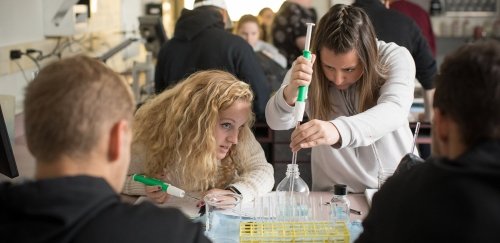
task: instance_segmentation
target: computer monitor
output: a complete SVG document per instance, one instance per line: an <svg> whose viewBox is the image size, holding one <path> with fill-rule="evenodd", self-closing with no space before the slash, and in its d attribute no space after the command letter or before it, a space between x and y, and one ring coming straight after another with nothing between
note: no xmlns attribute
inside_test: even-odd
<svg viewBox="0 0 500 243"><path fill-rule="evenodd" d="M19 176L16 163L13 152L8 133L5 121L2 110L0 104L0 173L11 178L15 178L15 177Z"/></svg>
<svg viewBox="0 0 500 243"><path fill-rule="evenodd" d="M152 53L154 57L158 57L157 56L161 47L168 39L163 25L161 16L148 15L138 17L139 21L139 29L141 36L145 41L145 48Z"/></svg>

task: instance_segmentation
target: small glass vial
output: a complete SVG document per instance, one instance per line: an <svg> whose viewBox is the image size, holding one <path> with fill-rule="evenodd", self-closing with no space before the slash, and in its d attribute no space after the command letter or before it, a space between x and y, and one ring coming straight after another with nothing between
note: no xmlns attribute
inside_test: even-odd
<svg viewBox="0 0 500 243"><path fill-rule="evenodd" d="M331 200L331 212L332 220L334 223L341 222L345 222L347 226L349 222L350 210L350 202L347 197L347 186L343 184L337 184L335 185L334 186L334 194L332 199Z"/></svg>
<svg viewBox="0 0 500 243"><path fill-rule="evenodd" d="M286 177L277 185L276 190L278 192L292 192L290 191L296 192L303 193L307 195L309 194L309 188L305 181L300 177L300 173L297 164L288 164L287 166Z"/></svg>

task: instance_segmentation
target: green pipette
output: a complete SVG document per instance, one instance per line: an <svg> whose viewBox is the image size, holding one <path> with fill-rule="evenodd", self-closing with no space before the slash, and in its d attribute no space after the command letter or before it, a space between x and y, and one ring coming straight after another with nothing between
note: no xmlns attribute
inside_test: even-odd
<svg viewBox="0 0 500 243"><path fill-rule="evenodd" d="M299 86L298 91L297 102L296 100L294 111L294 116L296 124L296 128L298 127L303 118L305 110L305 100L307 99L308 87L309 86ZM306 38L305 43L305 47L303 51L303 57L311 61L312 55L309 49L310 49L310 44L312 32L312 29L315 24L313 23L306 23L307 27ZM292 164L296 164L297 156L297 152L294 152L292 156Z"/></svg>

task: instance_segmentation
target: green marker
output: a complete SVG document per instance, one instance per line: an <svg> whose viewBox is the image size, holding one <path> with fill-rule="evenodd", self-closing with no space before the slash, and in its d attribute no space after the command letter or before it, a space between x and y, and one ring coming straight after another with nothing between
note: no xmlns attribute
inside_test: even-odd
<svg viewBox="0 0 500 243"><path fill-rule="evenodd" d="M177 197L183 198L185 195L185 191L169 184L161 180L144 176L145 175L135 174L131 176L134 181L137 181L149 186L160 186L162 191L166 191L166 193Z"/></svg>

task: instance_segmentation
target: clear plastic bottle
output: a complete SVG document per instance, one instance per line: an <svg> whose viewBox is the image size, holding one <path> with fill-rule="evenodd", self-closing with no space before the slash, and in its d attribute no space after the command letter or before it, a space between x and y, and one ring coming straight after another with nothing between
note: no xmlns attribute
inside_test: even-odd
<svg viewBox="0 0 500 243"><path fill-rule="evenodd" d="M309 188L305 181L300 177L300 173L297 164L288 164L287 166L286 177L277 185L276 190L278 192L290 192L290 191L302 193L309 195Z"/></svg>
<svg viewBox="0 0 500 243"><path fill-rule="evenodd" d="M349 222L350 210L350 202L347 197L347 186L343 184L337 184L335 185L334 186L334 195L332 199L331 200L331 211L332 221L335 223L341 221L345 222L347 226Z"/></svg>
<svg viewBox="0 0 500 243"><path fill-rule="evenodd" d="M300 176L300 173L297 164L288 164L287 166L286 177L277 185L276 190L278 197L278 202L280 209L278 213L278 219L284 221L307 220L309 213L309 209L305 203L307 201L309 193L309 187Z"/></svg>

